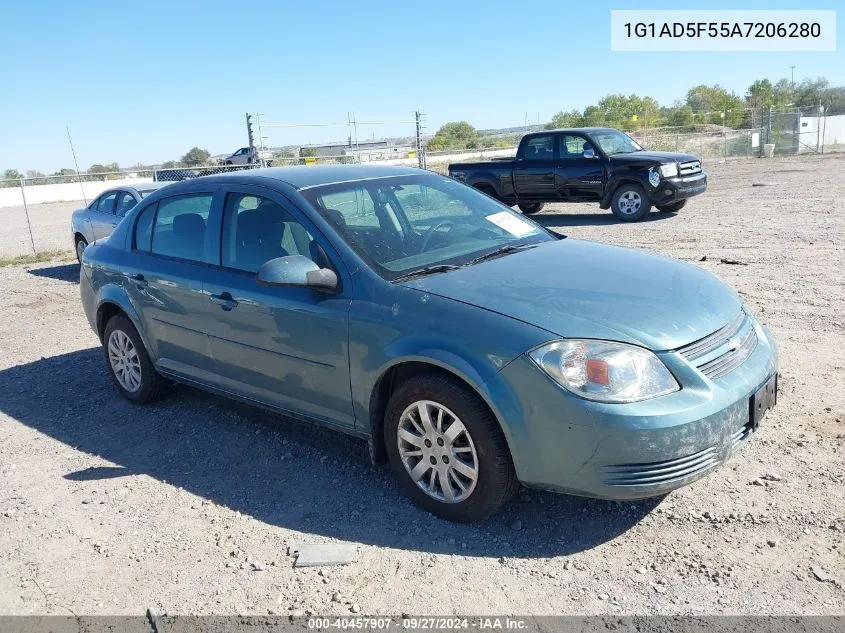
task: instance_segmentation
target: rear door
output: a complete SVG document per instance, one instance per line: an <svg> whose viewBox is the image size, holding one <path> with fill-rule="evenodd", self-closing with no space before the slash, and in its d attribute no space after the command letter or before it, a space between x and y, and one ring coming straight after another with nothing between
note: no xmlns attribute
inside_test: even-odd
<svg viewBox="0 0 845 633"><path fill-rule="evenodd" d="M116 225L118 220L115 215L116 199L121 192L119 189L101 194L95 209L89 212L89 216L95 240L101 239L110 235Z"/></svg>
<svg viewBox="0 0 845 633"><path fill-rule="evenodd" d="M157 366L179 376L207 383L213 382L214 374L206 332L209 301L203 290L203 280L208 277L219 247L219 233L214 228L220 213L215 206L215 188L164 198L144 208L139 215L134 229L132 257L124 268L125 287L144 324Z"/></svg>
<svg viewBox="0 0 845 633"><path fill-rule="evenodd" d="M220 388L275 407L322 420L337 426L352 426L354 422L349 373L348 321L352 284L348 273L330 245L303 214L280 194L264 187L224 186L226 190L220 246L220 266L204 285L210 312L207 327ZM270 287L257 284L256 273L264 262L288 255L302 255L325 267L334 269L340 281L340 290L334 294L303 287Z"/></svg>
<svg viewBox="0 0 845 633"><path fill-rule="evenodd" d="M556 199L555 182L555 134L543 134L531 137L522 143L514 163L513 172L513 180L517 198L521 201L550 201Z"/></svg>
<svg viewBox="0 0 845 633"><path fill-rule="evenodd" d="M577 201L597 201L602 199L604 184L606 160L585 136L577 134L560 134L558 138L557 153L555 168L555 185L557 196L564 200Z"/></svg>

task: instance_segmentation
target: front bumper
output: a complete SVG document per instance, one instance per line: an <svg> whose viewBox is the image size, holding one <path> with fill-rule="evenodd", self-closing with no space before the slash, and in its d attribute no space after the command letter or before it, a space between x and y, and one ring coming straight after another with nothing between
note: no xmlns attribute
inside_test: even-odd
<svg viewBox="0 0 845 633"><path fill-rule="evenodd" d="M682 385L681 391L648 401L626 404L609 404L586 401L567 392L539 370L527 356L522 356L508 365L492 380L482 386L503 424L519 479L526 486L585 496L614 499L633 499L661 495L697 480L720 466L754 433L749 404L751 398L778 370L778 353L772 335L754 321L759 343L751 354L741 365L721 377L711 380L673 352L661 353L661 357Z"/></svg>
<svg viewBox="0 0 845 633"><path fill-rule="evenodd" d="M669 204L701 194L705 192L707 187L707 176L704 172L689 176L680 176L661 180L656 187L653 187L650 193L652 199L652 203L658 206Z"/></svg>

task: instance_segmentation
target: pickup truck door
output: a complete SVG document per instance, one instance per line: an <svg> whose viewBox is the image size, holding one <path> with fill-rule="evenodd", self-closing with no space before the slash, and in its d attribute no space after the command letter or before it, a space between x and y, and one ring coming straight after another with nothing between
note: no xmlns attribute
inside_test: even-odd
<svg viewBox="0 0 845 633"><path fill-rule="evenodd" d="M555 176L555 183L556 195L562 199L574 201L594 201L601 200L603 195L605 178L605 160L595 149L592 143L584 136L573 134L561 134L558 139L558 143Z"/></svg>
<svg viewBox="0 0 845 633"><path fill-rule="evenodd" d="M513 172L514 187L518 200L523 201L533 200L540 201L551 201L557 198L557 194L555 190L555 134L544 134L527 138L521 145L514 163Z"/></svg>

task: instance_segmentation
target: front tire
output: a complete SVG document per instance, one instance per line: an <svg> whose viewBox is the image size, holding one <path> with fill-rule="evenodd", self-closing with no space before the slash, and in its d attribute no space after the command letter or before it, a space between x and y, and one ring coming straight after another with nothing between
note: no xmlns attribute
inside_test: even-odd
<svg viewBox="0 0 845 633"><path fill-rule="evenodd" d="M531 215L538 213L544 208L544 203L536 203L532 204L519 204L518 207L524 214Z"/></svg>
<svg viewBox="0 0 845 633"><path fill-rule="evenodd" d="M488 408L476 393L455 379L438 374L423 374L409 379L398 387L391 396L385 414L385 439L388 458L403 490L416 505L446 520L463 523L478 521L497 511L519 488L506 441L497 422Z"/></svg>
<svg viewBox="0 0 845 633"><path fill-rule="evenodd" d="M82 262L82 257L85 249L87 248L88 244L87 240L81 235L77 237L75 244L76 255L80 266Z"/></svg>
<svg viewBox="0 0 845 633"><path fill-rule="evenodd" d="M623 183L616 190L613 195L611 202L611 209L615 216L621 220L627 222L635 222L644 218L648 213L651 207L651 203L643 188L639 185L632 183Z"/></svg>
<svg viewBox="0 0 845 633"><path fill-rule="evenodd" d="M160 399L164 394L168 383L155 369L139 335L133 324L124 316L118 315L113 317L107 322L103 337L103 347L106 361L115 386L126 399L135 404L146 404Z"/></svg>
<svg viewBox="0 0 845 633"><path fill-rule="evenodd" d="M662 212L677 212L684 208L688 200L684 199L679 201L672 204L662 205L656 205L657 209Z"/></svg>

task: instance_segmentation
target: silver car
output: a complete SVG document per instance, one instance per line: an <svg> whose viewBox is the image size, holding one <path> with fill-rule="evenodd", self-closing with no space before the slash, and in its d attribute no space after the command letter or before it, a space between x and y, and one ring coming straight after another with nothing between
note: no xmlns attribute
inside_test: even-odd
<svg viewBox="0 0 845 633"><path fill-rule="evenodd" d="M108 236L127 212L146 196L168 184L167 182L150 182L131 187L126 186L113 188L105 191L92 201L86 208L75 210L72 215L72 238L77 257L81 264L82 254L87 246L94 241Z"/></svg>

